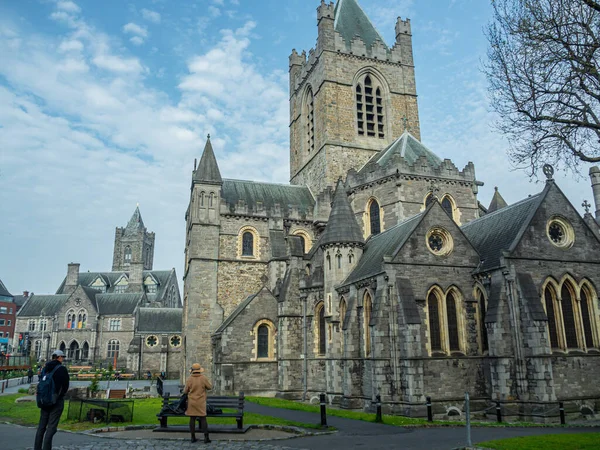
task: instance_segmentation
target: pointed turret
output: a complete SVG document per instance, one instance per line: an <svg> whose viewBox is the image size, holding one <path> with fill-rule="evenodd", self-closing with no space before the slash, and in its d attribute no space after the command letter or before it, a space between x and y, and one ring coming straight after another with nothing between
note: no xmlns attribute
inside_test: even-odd
<svg viewBox="0 0 600 450"><path fill-rule="evenodd" d="M193 181L205 184L222 184L222 179L210 140L210 135L208 135L207 140L200 162L193 175Z"/></svg>
<svg viewBox="0 0 600 450"><path fill-rule="evenodd" d="M349 201L343 183L339 178L334 196L332 208L325 231L320 241L321 245L340 243L349 243L364 244L364 239L361 229L356 221L355 216Z"/></svg>
<svg viewBox="0 0 600 450"><path fill-rule="evenodd" d="M387 48L384 40L360 6L356 0L338 0L335 8L334 29L342 36L348 47L354 38L360 38L365 44L366 48L369 48L378 40Z"/></svg>
<svg viewBox="0 0 600 450"><path fill-rule="evenodd" d="M488 208L487 213L491 213L507 206L509 205L506 202L500 194L497 187L495 187L495 192L491 202Z"/></svg>
<svg viewBox="0 0 600 450"><path fill-rule="evenodd" d="M125 229L125 235L129 236L137 234L144 231L145 228L138 205L134 212Z"/></svg>

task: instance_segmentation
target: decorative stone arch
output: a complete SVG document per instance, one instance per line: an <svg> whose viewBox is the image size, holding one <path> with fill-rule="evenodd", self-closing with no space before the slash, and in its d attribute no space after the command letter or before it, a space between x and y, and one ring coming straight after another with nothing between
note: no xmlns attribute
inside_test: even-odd
<svg viewBox="0 0 600 450"><path fill-rule="evenodd" d="M308 253L312 247L312 240L309 233L306 230L302 229L297 229L292 232L292 235L301 237L304 247L304 253Z"/></svg>
<svg viewBox="0 0 600 450"><path fill-rule="evenodd" d="M488 296L487 291L481 283L477 281L473 287L473 297L476 301L476 317L478 334L479 352L483 355L489 353L489 344L487 332L487 328L485 324L485 320L488 309Z"/></svg>
<svg viewBox="0 0 600 450"><path fill-rule="evenodd" d="M324 301L320 300L316 305L314 311L314 352L317 357L326 357L327 334L326 319L325 320L326 313L326 309Z"/></svg>
<svg viewBox="0 0 600 450"><path fill-rule="evenodd" d="M372 235L381 233L383 230L384 211L379 200L375 196L371 196L366 203L363 215L363 221L364 237L367 238Z"/></svg>
<svg viewBox="0 0 600 450"><path fill-rule="evenodd" d="M391 133L391 97L389 85L381 72L372 66L367 66L358 70L355 75L353 81L354 109L356 133L359 137L383 139ZM368 115L371 110L372 117L370 121ZM370 82L371 95L369 95L369 80Z"/></svg>
<svg viewBox="0 0 600 450"><path fill-rule="evenodd" d="M429 204L438 199L437 198L435 194L431 190L427 192L423 198L423 205L421 211L425 210L429 205Z"/></svg>
<svg viewBox="0 0 600 450"><path fill-rule="evenodd" d="M269 360L271 361L276 359L276 328L273 322L268 319L259 319L254 325L252 330L253 342L253 354L251 360L254 361L264 361Z"/></svg>
<svg viewBox="0 0 600 450"><path fill-rule="evenodd" d="M237 257L240 259L260 259L260 249L259 234L256 228L247 224L239 229L238 236Z"/></svg>
<svg viewBox="0 0 600 450"><path fill-rule="evenodd" d="M304 154L309 154L314 153L315 149L315 107L314 102L315 98L313 88L308 82L302 95L301 116L301 138L302 144L301 148L304 150Z"/></svg>

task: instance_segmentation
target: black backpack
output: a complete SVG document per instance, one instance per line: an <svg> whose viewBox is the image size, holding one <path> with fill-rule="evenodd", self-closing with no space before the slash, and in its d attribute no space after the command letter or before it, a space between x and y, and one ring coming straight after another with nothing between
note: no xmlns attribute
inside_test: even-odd
<svg viewBox="0 0 600 450"><path fill-rule="evenodd" d="M53 376L56 371L62 365L58 364L50 373L46 374L44 369L41 375L41 379L38 384L37 389L36 398L37 406L40 408L45 408L50 407L56 404L58 400L58 394L56 393L54 379L53 381Z"/></svg>

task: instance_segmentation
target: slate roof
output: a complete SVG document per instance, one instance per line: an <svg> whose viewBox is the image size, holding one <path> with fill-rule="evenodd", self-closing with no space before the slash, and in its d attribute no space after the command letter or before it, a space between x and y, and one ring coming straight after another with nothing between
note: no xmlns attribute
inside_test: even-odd
<svg viewBox="0 0 600 450"><path fill-rule="evenodd" d="M0 279L0 296L13 297L12 294L10 294L5 286Z"/></svg>
<svg viewBox="0 0 600 450"><path fill-rule="evenodd" d="M249 304L260 292L260 291L255 294L249 296L241 302L238 306L225 320L217 329L214 334L218 334L223 332L235 319Z"/></svg>
<svg viewBox="0 0 600 450"><path fill-rule="evenodd" d="M342 181L339 179L334 196L332 209L324 232L319 241L319 245L325 245L333 243L364 243L362 231L357 222Z"/></svg>
<svg viewBox="0 0 600 450"><path fill-rule="evenodd" d="M127 236L136 235L144 231L145 228L138 205L136 208L125 229L124 234Z"/></svg>
<svg viewBox="0 0 600 450"><path fill-rule="evenodd" d="M478 269L480 273L500 267L500 260L503 251L508 251L520 238L524 230L545 196L547 189L540 193L509 206L505 207L466 224L460 228L480 255L482 262Z"/></svg>
<svg viewBox="0 0 600 450"><path fill-rule="evenodd" d="M222 197L232 210L238 203L241 199L246 204L249 209L255 209L257 202L262 202L264 209L271 209L275 204L279 204L283 215L285 216L289 215L290 207L296 207L300 211L305 213L312 214L315 201L308 187L240 180L224 179L222 187Z"/></svg>
<svg viewBox="0 0 600 450"><path fill-rule="evenodd" d="M398 276L396 279L396 285L398 293L398 298L399 304L402 309L403 314L402 316L405 324L421 324L421 319L415 299L410 279ZM393 303L391 307L394 307Z"/></svg>
<svg viewBox="0 0 600 450"><path fill-rule="evenodd" d="M108 315L126 315L133 314L136 308L140 303L144 297L143 293L120 293L116 294L96 294L96 301L99 314Z"/></svg>
<svg viewBox="0 0 600 450"><path fill-rule="evenodd" d="M44 315L49 316L58 313L59 311L71 295L66 294L60 295L34 295L30 296L18 313L18 317L39 317L43 309Z"/></svg>
<svg viewBox="0 0 600 450"><path fill-rule="evenodd" d="M414 165L417 160L421 157L425 157L431 167L438 168L443 161L434 153L408 132L406 130L401 136L384 150L376 154L369 160L369 164L376 163L383 167L389 165L394 156L398 156L404 158L409 165ZM364 166L361 171L366 170Z"/></svg>
<svg viewBox="0 0 600 450"><path fill-rule="evenodd" d="M497 187L495 187L495 190L494 195L487 210L488 213L490 213L508 206L508 205L499 192Z"/></svg>
<svg viewBox="0 0 600 450"><path fill-rule="evenodd" d="M362 256L354 269L347 278L341 285L347 285L378 274L383 271L383 260L384 256L393 256L405 242L420 222L425 212L424 211L408 219L377 235L371 236L367 241Z"/></svg>
<svg viewBox="0 0 600 450"><path fill-rule="evenodd" d="M13 301L17 306L17 308L19 308L23 306L27 300L29 298L22 295L17 295L13 297Z"/></svg>
<svg viewBox="0 0 600 450"><path fill-rule="evenodd" d="M137 328L139 332L155 332L178 333L182 331L182 318L183 310L180 308L140 308L138 312Z"/></svg>
<svg viewBox="0 0 600 450"><path fill-rule="evenodd" d="M98 277L102 278L107 285L107 289L106 293L113 294L115 289L115 285L123 275L128 275L128 272L118 271L112 272L79 272L79 284L85 287L90 286ZM159 283L157 287L156 298L161 299L166 288L168 279L174 271L174 269L163 271L156 270L150 271L143 271L142 279L145 279L148 275L152 275ZM64 289L66 278L64 278L56 293L61 295L64 291Z"/></svg>
<svg viewBox="0 0 600 450"><path fill-rule="evenodd" d="M223 182L214 153L210 139L210 136L208 136L200 162L193 175L193 180L203 183L214 184L220 184Z"/></svg>
<svg viewBox="0 0 600 450"><path fill-rule="evenodd" d="M363 40L367 48L370 48L377 39L387 48L385 41L373 25L368 17L357 2L356 0L339 0L335 7L334 29L344 38L347 48L350 48L352 40L357 37Z"/></svg>

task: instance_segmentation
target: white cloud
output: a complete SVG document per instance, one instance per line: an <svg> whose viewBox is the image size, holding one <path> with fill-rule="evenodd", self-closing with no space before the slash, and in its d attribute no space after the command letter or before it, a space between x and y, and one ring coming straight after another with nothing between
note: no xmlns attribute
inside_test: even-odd
<svg viewBox="0 0 600 450"><path fill-rule="evenodd" d="M99 54L92 59L93 63L99 68L115 72L130 73L139 73L143 69L138 59L134 58L123 58L113 55L103 54Z"/></svg>
<svg viewBox="0 0 600 450"><path fill-rule="evenodd" d="M135 45L139 45L143 44L148 35L147 29L134 23L130 22L123 26L123 33L134 35L129 40Z"/></svg>
<svg viewBox="0 0 600 450"><path fill-rule="evenodd" d="M150 10L143 8L141 11L142 17L146 20L153 23L157 24L161 22L161 17L160 13Z"/></svg>
<svg viewBox="0 0 600 450"><path fill-rule="evenodd" d="M81 10L79 6L73 2L71 1L65 0L62 0L58 1L56 6L58 10L65 11L69 13L73 13L75 14L80 12Z"/></svg>
<svg viewBox="0 0 600 450"><path fill-rule="evenodd" d="M221 14L221 12L219 8L213 6L209 6L208 8L209 14L210 12L211 17L215 18L220 16Z"/></svg>
<svg viewBox="0 0 600 450"><path fill-rule="evenodd" d="M73 51L78 52L82 51L84 47L81 41L74 39L70 39L62 41L58 49L59 51L64 53Z"/></svg>

